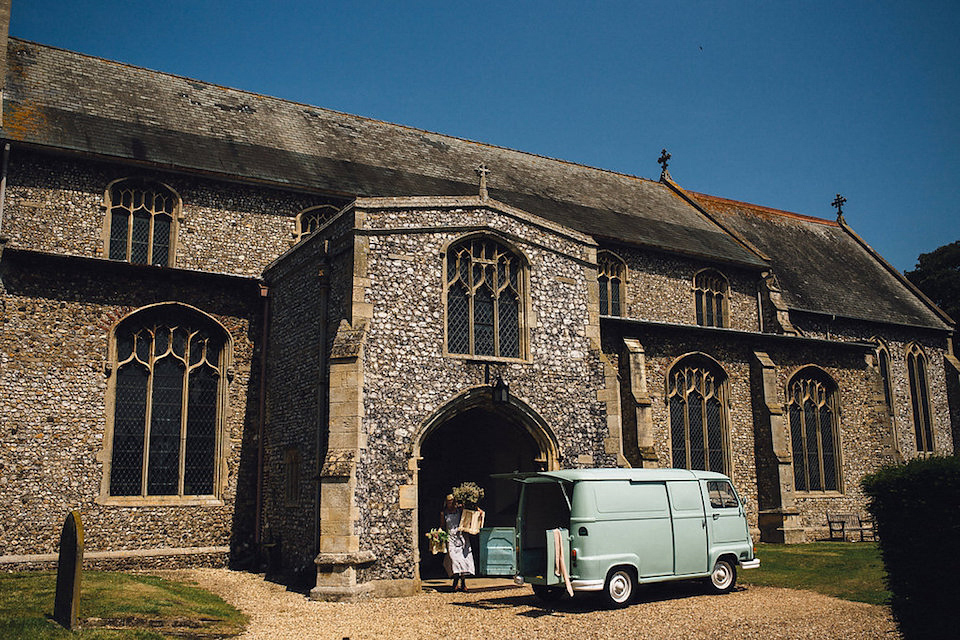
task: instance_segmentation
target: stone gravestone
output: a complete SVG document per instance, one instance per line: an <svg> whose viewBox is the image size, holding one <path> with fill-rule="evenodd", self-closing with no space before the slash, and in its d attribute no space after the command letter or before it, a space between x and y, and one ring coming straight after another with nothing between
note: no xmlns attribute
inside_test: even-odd
<svg viewBox="0 0 960 640"><path fill-rule="evenodd" d="M54 611L54 620L69 630L75 629L79 599L83 556L83 529L79 513L73 510L67 517L63 525L60 542Z"/></svg>

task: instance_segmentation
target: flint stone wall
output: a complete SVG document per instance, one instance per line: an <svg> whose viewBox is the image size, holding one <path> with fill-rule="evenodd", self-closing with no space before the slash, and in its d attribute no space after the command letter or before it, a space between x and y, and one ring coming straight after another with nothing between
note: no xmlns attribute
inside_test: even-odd
<svg viewBox="0 0 960 640"><path fill-rule="evenodd" d="M234 504L245 500L247 487L237 487L244 433L255 425L256 400L248 398L254 345L250 332L256 312L250 301L257 289L250 281L221 279L199 283L191 274L83 259L37 257L5 251L0 271L5 288L0 336L0 420L3 429L0 477L0 555L53 553L56 549L63 514L77 508L84 522L87 551L135 549L227 546L235 539ZM97 504L104 472L101 457L106 425L108 344L111 327L125 315L146 305L173 300L189 304L216 318L233 339L233 379L229 383L225 421L228 437L224 444L226 483L219 505L194 507L162 506L118 506Z"/></svg>
<svg viewBox="0 0 960 640"><path fill-rule="evenodd" d="M296 215L307 207L336 202L319 196L238 184L231 184L180 174L168 173L116 164L43 155L17 149L11 155L4 213L4 233L10 236L10 246L63 254L104 258L105 191L112 181L122 178L143 178L167 184L181 197L182 205L174 267L258 277L266 266L290 247L296 238Z"/></svg>
<svg viewBox="0 0 960 640"><path fill-rule="evenodd" d="M364 352L364 426L368 443L358 466L356 493L362 515L358 528L362 549L372 549L379 561L357 573L360 580L414 577L413 509L400 509L399 487L414 483L409 459L427 420L460 393L484 383L484 364L461 357L444 356L444 252L448 244L468 234L464 229L485 226L509 239L528 261L532 317L528 317L530 362L503 361L491 363L491 376L502 375L512 395L526 402L547 422L560 443L561 466L574 467L586 454L592 466L615 466L616 456L605 452L604 439L608 436L604 404L596 398L605 381L597 342L588 338L588 278L595 278L594 247L536 227L524 221L481 208L366 211L364 228L367 240L367 275L370 281L363 298L373 309ZM389 233L423 226L428 220L431 232Z"/></svg>
<svg viewBox="0 0 960 640"><path fill-rule="evenodd" d="M319 427L319 412L326 412L327 389L320 376L320 349L324 348L327 358L340 321L348 317L352 269L352 245L353 215L349 211L340 215L278 260L265 274L270 289L271 305L268 369L269 387L264 449L263 541L272 547L281 564L270 569L291 576L315 575L318 478L327 448L327 431ZM321 269L325 269L329 283L326 341L321 346L320 325L321 301ZM288 474L293 472L284 462L287 451L295 451L299 458L299 485L293 497L287 495ZM328 244L329 253L325 268L325 248Z"/></svg>
<svg viewBox="0 0 960 640"><path fill-rule="evenodd" d="M696 308L693 287L693 280L696 273L706 268L718 271L727 278L729 285L728 305L729 313L729 327L747 331L757 331L759 326L757 298L759 274L745 269L723 265L715 265L697 260L618 246L612 250L626 262L628 270L625 296L626 308L623 316L650 321L696 325Z"/></svg>
<svg viewBox="0 0 960 640"><path fill-rule="evenodd" d="M917 456L917 447L906 358L907 349L911 342L921 345L926 357L931 419L934 436L935 454L940 455L950 455L954 453L953 431L948 393L948 378L951 374L944 357L948 354L946 336L939 332L886 325L862 321L840 319L834 320L809 314L791 314L796 324L808 336L848 342L874 342L878 339L886 345L890 358L890 380L893 393L892 421L898 450L906 460ZM891 415L881 395L881 412ZM880 395L883 387L878 387Z"/></svg>

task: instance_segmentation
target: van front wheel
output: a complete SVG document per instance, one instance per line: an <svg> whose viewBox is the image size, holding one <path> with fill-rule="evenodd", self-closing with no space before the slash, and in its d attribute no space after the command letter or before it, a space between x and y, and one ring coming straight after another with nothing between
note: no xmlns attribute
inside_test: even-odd
<svg viewBox="0 0 960 640"><path fill-rule="evenodd" d="M633 596L636 584L632 572L624 568L614 570L610 573L606 581L604 591L605 600L608 606L612 608L619 608L627 606L630 602Z"/></svg>
<svg viewBox="0 0 960 640"><path fill-rule="evenodd" d="M736 566L728 560L722 558L717 560L712 571L709 579L709 583L713 592L718 593L727 593L731 591L736 583Z"/></svg>

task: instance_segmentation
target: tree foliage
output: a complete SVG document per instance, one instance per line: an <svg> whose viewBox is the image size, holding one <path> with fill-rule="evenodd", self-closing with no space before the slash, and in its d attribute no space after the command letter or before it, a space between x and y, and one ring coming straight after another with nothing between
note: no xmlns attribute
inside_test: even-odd
<svg viewBox="0 0 960 640"><path fill-rule="evenodd" d="M932 252L921 254L914 270L905 272L907 278L956 321L960 321L960 240L955 242L942 246Z"/></svg>

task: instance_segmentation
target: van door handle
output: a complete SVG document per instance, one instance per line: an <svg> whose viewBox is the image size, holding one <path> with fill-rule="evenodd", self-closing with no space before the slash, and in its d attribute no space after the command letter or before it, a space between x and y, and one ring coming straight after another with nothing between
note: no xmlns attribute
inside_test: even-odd
<svg viewBox="0 0 960 640"><path fill-rule="evenodd" d="M718 520L719 518L719 514L717 513L713 513L712 516L713 520Z"/></svg>

